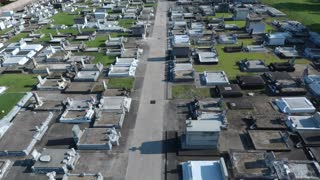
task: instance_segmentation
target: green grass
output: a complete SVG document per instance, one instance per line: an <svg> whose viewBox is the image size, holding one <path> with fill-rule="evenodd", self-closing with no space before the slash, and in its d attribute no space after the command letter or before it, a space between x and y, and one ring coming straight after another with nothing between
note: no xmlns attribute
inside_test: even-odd
<svg viewBox="0 0 320 180"><path fill-rule="evenodd" d="M120 37L125 36L123 37L128 36L128 33L126 32L116 33L114 32L109 34L112 36L110 37Z"/></svg>
<svg viewBox="0 0 320 180"><path fill-rule="evenodd" d="M216 65L195 65L194 67L197 72L210 71L221 71L221 70L225 71L228 76L229 80L234 80L237 75L249 75L253 73L241 72L240 70L237 64L236 64L239 60L248 59L258 59L265 60L265 63L268 64L272 62L284 62L284 60L280 60L277 56L272 53L252 53L244 52L230 53L226 53L223 51L223 47L227 45L221 45L221 44L216 46L217 51L218 53L219 63ZM246 40L242 40L238 43L239 45L242 41L244 45L249 45L253 43L253 40L249 39L244 39ZM309 60L303 59L297 59L296 62L298 64L307 64Z"/></svg>
<svg viewBox="0 0 320 180"><path fill-rule="evenodd" d="M239 27L241 28L245 26L246 22L247 21L225 21L225 24L235 24Z"/></svg>
<svg viewBox="0 0 320 180"><path fill-rule="evenodd" d="M124 88L131 89L133 88L135 79L130 77L126 78L113 78L109 79L108 86L108 88L113 89L119 89Z"/></svg>
<svg viewBox="0 0 320 180"><path fill-rule="evenodd" d="M31 90L34 84L35 85L37 83L37 79L35 75L19 74L4 74L0 75L0 84L1 86L5 86L8 88L6 92L15 92L13 93L20 92L26 92Z"/></svg>
<svg viewBox="0 0 320 180"><path fill-rule="evenodd" d="M67 13L63 12L59 12L61 13L58 13L51 18L54 20L53 24L60 25L72 26L74 23L74 18L77 17L82 17L78 15L71 15Z"/></svg>
<svg viewBox="0 0 320 180"><path fill-rule="evenodd" d="M124 28L130 28L135 22L135 20L133 19L120 19L119 21L118 19L119 26L123 27Z"/></svg>
<svg viewBox="0 0 320 180"><path fill-rule="evenodd" d="M78 53L76 54L83 55L90 55L95 57L94 63L101 62L104 66L108 66L112 64L115 61L116 57L114 56L109 56L105 55L105 51L101 52L92 52ZM95 40L85 42L88 47L105 47L105 42L108 38L108 35L106 34L104 35L98 35ZM126 36L129 34L127 33L110 33L111 37L119 37Z"/></svg>
<svg viewBox="0 0 320 180"><path fill-rule="evenodd" d="M92 47L105 47L105 41L108 40L108 34L103 34L105 35L96 35L98 36L94 39L96 40L88 41L85 42L87 46ZM129 34L127 33L110 33L111 37L119 37L126 36Z"/></svg>
<svg viewBox="0 0 320 180"><path fill-rule="evenodd" d="M225 24L235 24L240 28L241 28L245 27L246 23L246 21L225 21ZM266 33L271 32L275 32L276 30L274 27L267 23L265 23L265 31Z"/></svg>
<svg viewBox="0 0 320 180"><path fill-rule="evenodd" d="M45 26L43 27L36 32L39 33L44 33L45 35L46 36L42 38L37 40L36 42L46 42L50 41L50 34L54 35L53 36L57 35L56 30L54 29L49 28L48 26ZM73 35L77 35L78 34L78 30L76 29L60 29L58 30L61 34L72 33ZM80 31L84 32L91 31L95 31L95 29L91 28L86 28L88 29L83 29Z"/></svg>
<svg viewBox="0 0 320 180"><path fill-rule="evenodd" d="M143 7L156 7L156 3L147 3L143 5L145 6Z"/></svg>
<svg viewBox="0 0 320 180"><path fill-rule="evenodd" d="M24 95L24 94L20 92L26 92L31 90L33 86L34 85L35 85L37 81L34 75L16 74L2 74L4 75L0 75L0 85L8 88L4 94L0 95L0 119L8 113L14 106Z"/></svg>
<svg viewBox="0 0 320 180"><path fill-rule="evenodd" d="M106 35L99 35L97 36L96 36L95 40L87 41L84 43L89 47L105 47L105 42L108 38L108 36Z"/></svg>
<svg viewBox="0 0 320 180"><path fill-rule="evenodd" d="M233 15L231 14L233 13L216 13L215 16L209 15L207 16L203 16L203 19L206 20L211 20L213 18L219 18L224 17L225 18Z"/></svg>
<svg viewBox="0 0 320 180"><path fill-rule="evenodd" d="M227 17L232 16L232 13L216 13L214 17L218 18L222 17L226 18Z"/></svg>
<svg viewBox="0 0 320 180"><path fill-rule="evenodd" d="M261 0L261 2L265 4L270 5L282 11L287 14L287 16L291 19L299 21L310 28L311 30L315 31L320 32L320 1L318 0L280 0L282 1L276 0Z"/></svg>
<svg viewBox="0 0 320 180"><path fill-rule="evenodd" d="M246 21L225 21L225 24L235 24L239 27L241 28L245 27L246 23ZM266 24L265 28L265 32L274 32L275 30L275 28L270 25L266 23L264 24Z"/></svg>
<svg viewBox="0 0 320 180"><path fill-rule="evenodd" d="M5 93L0 95L0 120L15 106L24 95L23 93Z"/></svg>
<svg viewBox="0 0 320 180"><path fill-rule="evenodd" d="M20 41L22 37L23 38L24 38L28 36L28 33L20 33L10 38L7 42L7 43L11 43Z"/></svg>
<svg viewBox="0 0 320 180"><path fill-rule="evenodd" d="M177 99L188 99L197 97L198 98L204 98L211 97L210 90L209 88L197 88L193 85L173 85L172 88L172 98Z"/></svg>
<svg viewBox="0 0 320 180"><path fill-rule="evenodd" d="M105 55L105 51L101 52L86 52L74 53L77 55L81 55L94 56L95 58L93 62L93 63L97 63L99 62L103 64L104 66L108 66L112 64L115 61L116 57L117 56L109 56Z"/></svg>
<svg viewBox="0 0 320 180"><path fill-rule="evenodd" d="M7 0L3 0L5 1L1 1L0 6L1 7L5 6L13 2L14 1Z"/></svg>
<svg viewBox="0 0 320 180"><path fill-rule="evenodd" d="M8 28L0 31L0 36L1 36L13 29L14 28Z"/></svg>
<svg viewBox="0 0 320 180"><path fill-rule="evenodd" d="M265 29L266 34L267 33L272 32L270 33L276 32L276 29L272 26L266 23L264 24L266 24Z"/></svg>

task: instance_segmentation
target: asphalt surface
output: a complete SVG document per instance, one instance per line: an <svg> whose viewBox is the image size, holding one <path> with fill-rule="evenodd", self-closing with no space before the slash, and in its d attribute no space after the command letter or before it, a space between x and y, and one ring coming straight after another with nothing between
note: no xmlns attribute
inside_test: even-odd
<svg viewBox="0 0 320 180"><path fill-rule="evenodd" d="M2 13L4 11L13 10L17 10L21 9L25 6L31 3L34 0L18 0L2 7L0 7L0 13Z"/></svg>
<svg viewBox="0 0 320 180"><path fill-rule="evenodd" d="M164 164L163 153L163 125L166 101L166 92L165 69L165 60L167 45L166 15L169 3L166 1L158 1L157 12L153 32L150 37L145 40L150 49L146 61L146 69L142 87L139 108L137 115L136 125L134 131L129 150L128 165L127 170L126 179L131 180L151 179L156 180L163 179L163 169ZM154 100L154 104L149 103Z"/></svg>

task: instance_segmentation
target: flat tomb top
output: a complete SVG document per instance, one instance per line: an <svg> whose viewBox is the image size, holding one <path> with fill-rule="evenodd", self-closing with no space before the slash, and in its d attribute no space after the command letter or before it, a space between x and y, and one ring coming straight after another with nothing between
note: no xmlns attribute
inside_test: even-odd
<svg viewBox="0 0 320 180"><path fill-rule="evenodd" d="M286 151L290 150L287 144L284 140L283 135L281 132L282 131L263 130L251 130L247 132L249 133L249 135L256 150L263 150Z"/></svg>

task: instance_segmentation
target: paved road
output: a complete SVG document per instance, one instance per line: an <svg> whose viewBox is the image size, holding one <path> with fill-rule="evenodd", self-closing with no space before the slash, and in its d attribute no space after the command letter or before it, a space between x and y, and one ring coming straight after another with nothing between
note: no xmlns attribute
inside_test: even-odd
<svg viewBox="0 0 320 180"><path fill-rule="evenodd" d="M32 0L18 0L16 1L11 3L0 8L0 12L1 12L9 10L17 10L22 8L32 2Z"/></svg>
<svg viewBox="0 0 320 180"><path fill-rule="evenodd" d="M165 91L166 93L166 82L164 81L165 75L165 57L167 44L166 43L167 34L166 33L166 15L168 7L168 2L166 1L159 0L157 10L153 33L150 37L146 40L150 48L147 63L144 81L141 96L135 129L131 141L131 145L129 149L129 155L126 179L131 180L140 180L147 179L158 180L163 179L163 167L164 163L162 151L163 146L162 142L163 138L163 133L162 131L163 127L164 109L166 101ZM150 104L150 100L155 100L156 104Z"/></svg>

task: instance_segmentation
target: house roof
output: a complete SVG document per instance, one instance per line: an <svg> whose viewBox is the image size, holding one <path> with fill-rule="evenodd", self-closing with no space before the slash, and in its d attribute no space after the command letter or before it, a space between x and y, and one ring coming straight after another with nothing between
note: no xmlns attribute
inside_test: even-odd
<svg viewBox="0 0 320 180"><path fill-rule="evenodd" d="M283 39L291 36L290 33L286 32L278 32L276 33L268 34L268 38L273 39L279 39L277 38Z"/></svg>
<svg viewBox="0 0 320 180"><path fill-rule="evenodd" d="M3 66L18 65L22 65L26 64L29 60L27 57L17 56L13 56L15 57L10 57L6 58L4 62L3 61Z"/></svg>
<svg viewBox="0 0 320 180"><path fill-rule="evenodd" d="M128 111L129 111L131 104L132 99L122 96L105 96L100 100L104 110L115 111L113 112L119 111L123 111L125 108L127 112Z"/></svg>
<svg viewBox="0 0 320 180"><path fill-rule="evenodd" d="M276 100L276 104L281 111L285 113L310 113L315 112L316 109L308 99L304 97L283 97L285 98L278 99Z"/></svg>
<svg viewBox="0 0 320 180"><path fill-rule="evenodd" d="M189 132L215 132L220 131L220 128L222 124L221 121L211 120L186 120L186 131Z"/></svg>
<svg viewBox="0 0 320 180"><path fill-rule="evenodd" d="M175 71L186 71L191 70L192 71L193 70L193 66L192 63L175 63L174 70Z"/></svg>
<svg viewBox="0 0 320 180"><path fill-rule="evenodd" d="M311 131L298 130L298 134L302 140L304 144L305 145L309 147L316 147L314 146L319 147L320 145L320 131L318 130L309 130Z"/></svg>
<svg viewBox="0 0 320 180"><path fill-rule="evenodd" d="M204 74L205 78L207 83L229 83L228 77L227 76L224 71L210 72L205 71Z"/></svg>
<svg viewBox="0 0 320 180"><path fill-rule="evenodd" d="M264 83L263 79L259 76L237 76L237 79L241 82L242 86L244 84L248 85L249 84L259 84L264 85Z"/></svg>
<svg viewBox="0 0 320 180"><path fill-rule="evenodd" d="M191 179L198 180L210 180L208 179L222 180L227 179L228 175L225 163L223 159L219 160L213 161L190 161L182 163L183 175L183 180L187 180Z"/></svg>
<svg viewBox="0 0 320 180"><path fill-rule="evenodd" d="M213 52L200 52L198 53L199 59L199 61L202 62L217 62L219 61L217 57L217 54Z"/></svg>
<svg viewBox="0 0 320 180"><path fill-rule="evenodd" d="M292 78L289 73L285 72L266 72L262 75L267 79L273 81L273 82L279 80L292 80Z"/></svg>
<svg viewBox="0 0 320 180"><path fill-rule="evenodd" d="M319 96L320 94L320 76L318 75L309 75L305 77L304 78L304 82L305 82L307 87L312 94L316 96Z"/></svg>
<svg viewBox="0 0 320 180"><path fill-rule="evenodd" d="M221 95L225 97L234 96L241 96L243 95L241 91L241 87L240 89L239 85L235 84L231 84L227 85L218 85L217 88L220 94Z"/></svg>
<svg viewBox="0 0 320 180"><path fill-rule="evenodd" d="M288 116L287 119L288 119L286 123L295 129L300 130L320 130L319 121L319 119L312 116Z"/></svg>

